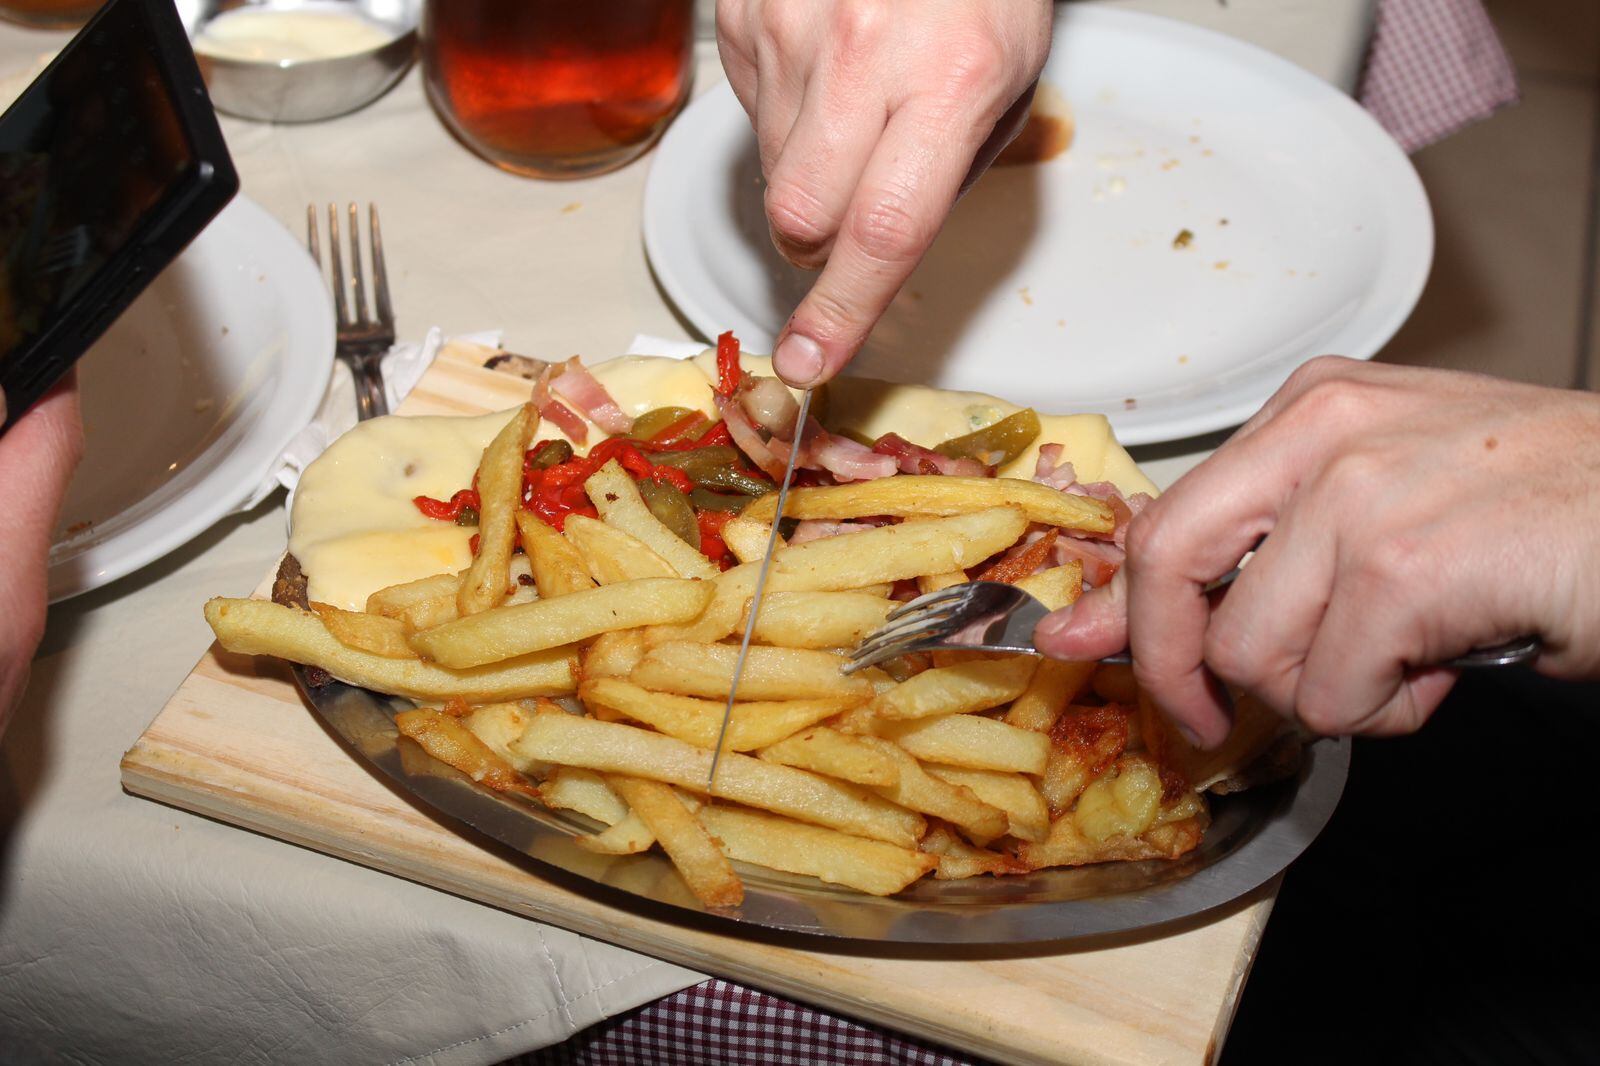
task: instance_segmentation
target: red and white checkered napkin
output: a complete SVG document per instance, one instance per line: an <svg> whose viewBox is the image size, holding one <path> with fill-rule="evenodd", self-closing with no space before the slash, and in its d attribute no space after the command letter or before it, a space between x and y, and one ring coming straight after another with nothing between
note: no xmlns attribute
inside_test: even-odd
<svg viewBox="0 0 1600 1066"><path fill-rule="evenodd" d="M815 1066L838 1063L853 1066L981 1066L982 1060L968 1058L877 1028L817 1011L795 1002L721 980L710 980L589 1028L562 1043L509 1060L504 1066Z"/></svg>
<svg viewBox="0 0 1600 1066"><path fill-rule="evenodd" d="M1361 103L1407 151L1411 153L1493 113L1499 107L1516 102L1519 96L1514 69L1480 0L1379 0L1374 38L1358 94Z"/></svg>

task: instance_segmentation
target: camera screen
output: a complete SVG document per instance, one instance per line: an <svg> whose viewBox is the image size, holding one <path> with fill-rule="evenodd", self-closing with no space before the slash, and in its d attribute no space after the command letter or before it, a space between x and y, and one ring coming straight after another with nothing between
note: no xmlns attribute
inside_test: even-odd
<svg viewBox="0 0 1600 1066"><path fill-rule="evenodd" d="M116 3L70 45L50 70L24 93L0 122L0 379L14 381L27 373L13 363L67 314L94 314L94 306L72 307L105 264L136 239L142 220L180 185L196 159L151 43L151 31L140 3Z"/></svg>

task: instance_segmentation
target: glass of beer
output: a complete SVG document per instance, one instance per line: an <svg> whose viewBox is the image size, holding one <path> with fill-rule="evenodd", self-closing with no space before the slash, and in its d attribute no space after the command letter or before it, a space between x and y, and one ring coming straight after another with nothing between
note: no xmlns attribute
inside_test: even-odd
<svg viewBox="0 0 1600 1066"><path fill-rule="evenodd" d="M687 99L692 77L693 0L428 0L421 27L424 73L430 99L451 130L476 153L506 170L543 178L579 178L619 167L646 151Z"/></svg>
<svg viewBox="0 0 1600 1066"><path fill-rule="evenodd" d="M75 28L85 23L101 6L100 0L0 0L0 18L6 19L41 28Z"/></svg>

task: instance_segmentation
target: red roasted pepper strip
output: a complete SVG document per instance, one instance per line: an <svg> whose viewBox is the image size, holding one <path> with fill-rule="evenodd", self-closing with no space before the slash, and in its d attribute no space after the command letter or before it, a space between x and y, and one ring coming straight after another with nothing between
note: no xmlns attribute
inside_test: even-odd
<svg viewBox="0 0 1600 1066"><path fill-rule="evenodd" d="M718 382L717 392L722 396L732 398L743 377L739 361L741 346L731 330L718 336L717 358Z"/></svg>
<svg viewBox="0 0 1600 1066"><path fill-rule="evenodd" d="M724 422L718 421L702 436L693 442L692 448L699 448L722 445L732 445L732 439L731 434Z"/></svg>
<svg viewBox="0 0 1600 1066"><path fill-rule="evenodd" d="M700 552L723 569L728 569L731 562L730 554L721 536L722 529L734 516L734 512L722 512L706 510L697 513L697 522L701 539Z"/></svg>
<svg viewBox="0 0 1600 1066"><path fill-rule="evenodd" d="M424 496L418 496L413 499L414 504L423 515L432 519L451 521L456 520L464 508L481 509L481 502L478 492L474 489L464 489L453 494L449 501L443 501Z"/></svg>

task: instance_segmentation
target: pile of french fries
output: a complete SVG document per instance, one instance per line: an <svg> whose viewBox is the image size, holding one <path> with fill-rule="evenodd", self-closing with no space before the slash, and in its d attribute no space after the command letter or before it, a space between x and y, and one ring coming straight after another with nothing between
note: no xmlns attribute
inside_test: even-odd
<svg viewBox="0 0 1600 1066"><path fill-rule="evenodd" d="M1022 873L1046 867L1179 856L1198 845L1208 820L1206 802L1166 754L1175 740L1118 668L968 652L921 654L846 676L842 652L885 623L894 585L913 580L925 591L966 580L970 570L1018 545L1030 529L1107 532L1113 519L1105 505L1022 480L908 475L790 493L787 515L827 520L887 515L898 522L777 549L712 793L706 784L759 565L775 516L775 496L759 499L722 532L739 565L722 572L652 515L631 478L613 461L585 483L600 519L570 515L559 532L520 506L520 467L539 418L529 406L486 448L479 471L480 544L470 569L378 590L360 613L314 603L309 611L261 600L214 599L205 611L224 648L315 665L338 679L420 704L395 718L399 732L483 785L592 820L582 845L602 854L638 853L659 844L704 906L737 907L744 891L732 862L748 863L885 896L929 874L941 879ZM1083 585L1075 562L1022 576L1016 582L1053 608L1074 601Z"/></svg>

